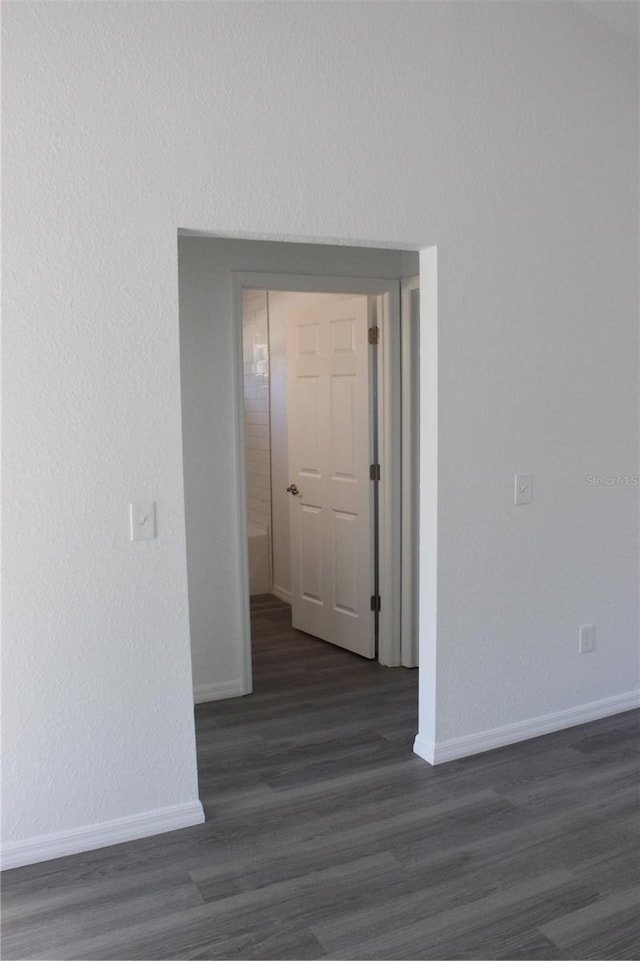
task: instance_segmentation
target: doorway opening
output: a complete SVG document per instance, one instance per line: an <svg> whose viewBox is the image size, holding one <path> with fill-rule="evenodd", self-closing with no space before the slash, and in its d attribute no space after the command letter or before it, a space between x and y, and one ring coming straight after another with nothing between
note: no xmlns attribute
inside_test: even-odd
<svg viewBox="0 0 640 961"><path fill-rule="evenodd" d="M378 370L379 328L376 322L385 312L377 297L354 294L251 289L242 289L244 435L250 596L273 594L290 606L292 627L367 658L378 658L379 618L379 515Z"/></svg>
<svg viewBox="0 0 640 961"><path fill-rule="evenodd" d="M292 627L387 666L417 667L416 522L416 452L410 449L417 431L404 431L404 422L417 424L416 359L402 355L415 349L418 320L416 309L417 277L391 280L244 274L234 274L235 316L241 335L244 476L246 493L248 592L253 597L272 594L290 606ZM251 639L245 651L245 684L251 690Z"/></svg>
<svg viewBox="0 0 640 961"><path fill-rule="evenodd" d="M434 647L436 526L437 354L435 315L435 248L419 254L406 250L311 243L235 239L179 233L181 367L186 534L194 701L201 702L235 697L252 691L249 579L243 411L242 289L373 296L395 301L396 315L383 318L380 362L386 405L380 416L380 432L392 453L385 458L391 471L382 474L380 540L394 545L395 554L381 549L380 580L380 664L405 664L405 624L410 621L417 635L417 611L406 619L400 569L415 566L415 557L406 564L405 511L413 499L404 496L403 483L409 481L415 493L420 468L420 525L422 542L419 586L420 608L421 659L427 666L425 691L429 694ZM424 284L420 368L420 467L413 452L413 469L405 470L404 417L398 416L407 399L406 359L402 354L406 324L400 321L399 303L404 297L403 278L416 278L419 271ZM418 524L415 512L407 529L417 543ZM385 642L395 646L395 658L384 659ZM417 379L413 386L414 415L417 410ZM389 481L395 471L401 482L394 487ZM384 559L398 556L398 563Z"/></svg>

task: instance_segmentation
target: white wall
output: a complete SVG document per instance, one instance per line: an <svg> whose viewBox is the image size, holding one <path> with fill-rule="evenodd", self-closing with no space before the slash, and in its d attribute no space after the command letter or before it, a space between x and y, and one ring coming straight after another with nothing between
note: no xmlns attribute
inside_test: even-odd
<svg viewBox="0 0 640 961"><path fill-rule="evenodd" d="M277 597L290 602L291 592L290 538L289 515L289 496L285 489L290 484L288 460L287 379L287 342L285 318L282 311L278 309L278 303L287 293L272 291L269 295L269 338L271 381L271 470L272 492L272 535L273 587Z"/></svg>
<svg viewBox="0 0 640 961"><path fill-rule="evenodd" d="M242 320L245 465L248 522L269 531L271 526L270 418L269 321L266 291L245 290L243 294Z"/></svg>
<svg viewBox="0 0 640 961"><path fill-rule="evenodd" d="M181 455L176 228L182 226L225 235L336 240L411 248L439 246L438 363L438 561L436 703L422 736L442 743L595 701L620 704L638 682L638 489L586 486L585 474L638 473L637 51L575 3L168 3L159 4L8 4L3 9L5 485L4 735L5 845L196 801ZM219 545L213 578L198 584L190 556L190 594L207 589L215 598L219 638L240 630L238 496L232 397L232 335L227 312L208 318L206 354L194 358L184 337L182 358L211 381L197 425L184 422L185 480L216 508L203 524ZM158 502L158 540L131 546L126 537L126 503L141 496ZM199 474L191 445L207 420L221 456ZM512 473L532 470L535 502L526 509L511 506ZM595 622L598 648L591 656L577 657L577 626ZM219 679L238 676L234 654L221 646L215 664ZM181 298L207 313L206 285L190 296L181 281ZM209 267L192 240L187 275ZM200 386L183 388L192 402Z"/></svg>

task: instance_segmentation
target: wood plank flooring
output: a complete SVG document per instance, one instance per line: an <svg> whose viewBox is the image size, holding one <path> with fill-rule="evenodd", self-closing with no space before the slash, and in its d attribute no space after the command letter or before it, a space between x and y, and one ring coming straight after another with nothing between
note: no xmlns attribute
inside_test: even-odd
<svg viewBox="0 0 640 961"><path fill-rule="evenodd" d="M411 753L416 726L417 671L384 668L290 629L287 606L267 595L253 602L255 695L201 705L196 709L200 788L208 822L197 827L6 872L2 888L3 958L90 959L468 959L640 959L640 902L638 796L640 761L638 712L632 712L432 769Z"/></svg>

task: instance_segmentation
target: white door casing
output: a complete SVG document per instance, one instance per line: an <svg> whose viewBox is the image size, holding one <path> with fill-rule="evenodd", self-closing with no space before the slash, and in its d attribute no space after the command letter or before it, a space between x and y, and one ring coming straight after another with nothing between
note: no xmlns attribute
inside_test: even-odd
<svg viewBox="0 0 640 961"><path fill-rule="evenodd" d="M375 657L374 617L370 607L373 579L373 542L372 485L369 475L371 443L371 421L369 397L369 358L368 333L370 306L367 296L353 296L289 313L287 328L289 484L294 487L290 496L292 626L369 658Z"/></svg>
<svg viewBox="0 0 640 961"><path fill-rule="evenodd" d="M402 437L402 493L401 512L402 516L401 589L401 664L406 667L416 667L418 663L418 527L419 397L419 276L401 280L401 345L402 413L401 423Z"/></svg>

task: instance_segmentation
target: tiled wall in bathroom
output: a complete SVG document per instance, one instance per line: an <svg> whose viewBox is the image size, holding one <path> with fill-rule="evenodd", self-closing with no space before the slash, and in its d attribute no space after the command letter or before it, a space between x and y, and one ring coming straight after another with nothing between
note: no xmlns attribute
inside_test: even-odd
<svg viewBox="0 0 640 961"><path fill-rule="evenodd" d="M267 292L246 290L243 293L243 347L245 443L248 522L258 524L269 531L271 524L270 432L269 419L269 349Z"/></svg>

